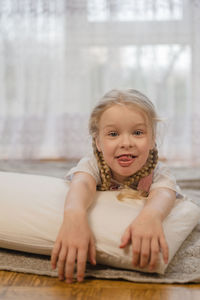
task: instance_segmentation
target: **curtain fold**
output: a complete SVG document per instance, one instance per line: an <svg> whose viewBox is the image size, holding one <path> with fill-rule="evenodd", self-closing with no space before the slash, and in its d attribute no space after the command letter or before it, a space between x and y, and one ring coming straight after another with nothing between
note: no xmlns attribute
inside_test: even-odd
<svg viewBox="0 0 200 300"><path fill-rule="evenodd" d="M89 113L100 97L109 90L115 88L133 88L142 91L155 103L161 116L166 120L159 130L158 142L161 156L172 164L200 164L200 144L199 140L200 130L200 50L200 2L185 0L114 0L49 0L0 0L0 159L29 159L52 158L79 159L91 150L87 127Z"/></svg>

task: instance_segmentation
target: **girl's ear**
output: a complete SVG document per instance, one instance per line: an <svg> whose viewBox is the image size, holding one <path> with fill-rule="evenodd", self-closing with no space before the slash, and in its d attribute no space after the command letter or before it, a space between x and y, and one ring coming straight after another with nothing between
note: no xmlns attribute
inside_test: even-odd
<svg viewBox="0 0 200 300"><path fill-rule="evenodd" d="M156 143L154 142L152 142L152 146L151 149L157 148L156 147Z"/></svg>
<svg viewBox="0 0 200 300"><path fill-rule="evenodd" d="M97 136L95 139L96 146L99 152L101 152L101 149L99 139Z"/></svg>
<svg viewBox="0 0 200 300"><path fill-rule="evenodd" d="M151 145L151 149L153 149L157 147L157 146L156 142L155 137L152 137Z"/></svg>

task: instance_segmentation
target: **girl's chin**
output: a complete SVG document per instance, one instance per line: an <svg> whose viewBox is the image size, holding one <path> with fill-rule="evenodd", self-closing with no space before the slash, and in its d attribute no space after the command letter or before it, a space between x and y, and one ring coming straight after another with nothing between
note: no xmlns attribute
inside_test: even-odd
<svg viewBox="0 0 200 300"><path fill-rule="evenodd" d="M142 168L142 167L140 168L133 168L135 169L131 168L133 169L127 168L122 168L122 171L120 167L120 170L115 170L117 171L113 172L113 178L117 180L118 182L120 178L121 183L123 181L134 174Z"/></svg>
<svg viewBox="0 0 200 300"><path fill-rule="evenodd" d="M125 172L121 173L123 172L117 173L113 173L113 178L118 181L121 182L122 182L135 173L136 171L134 172Z"/></svg>

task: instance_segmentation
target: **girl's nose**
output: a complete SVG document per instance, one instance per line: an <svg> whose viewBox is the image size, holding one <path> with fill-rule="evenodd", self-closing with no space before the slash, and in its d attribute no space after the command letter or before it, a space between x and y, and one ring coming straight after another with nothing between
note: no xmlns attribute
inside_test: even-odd
<svg viewBox="0 0 200 300"><path fill-rule="evenodd" d="M128 148L133 147L133 141L132 136L131 136L127 134L123 135L122 134L121 141L121 147L124 148Z"/></svg>

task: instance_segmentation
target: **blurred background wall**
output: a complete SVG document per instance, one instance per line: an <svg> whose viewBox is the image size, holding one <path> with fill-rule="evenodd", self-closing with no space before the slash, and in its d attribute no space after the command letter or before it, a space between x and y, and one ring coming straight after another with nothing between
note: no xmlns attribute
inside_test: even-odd
<svg viewBox="0 0 200 300"><path fill-rule="evenodd" d="M189 0L35 0L0 0L0 159L78 159L90 151L90 140L87 129L88 115L102 94L113 88L133 88L142 91L154 102L160 115L165 120L159 129L158 140L160 156L172 165L193 165L200 164L200 7L200 1Z"/></svg>

